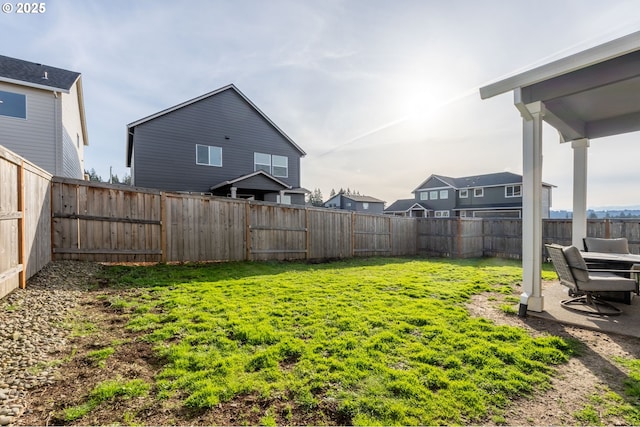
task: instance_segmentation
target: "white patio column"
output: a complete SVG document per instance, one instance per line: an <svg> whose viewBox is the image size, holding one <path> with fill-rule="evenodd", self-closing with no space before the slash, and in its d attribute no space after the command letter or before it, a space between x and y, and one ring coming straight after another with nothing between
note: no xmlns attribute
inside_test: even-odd
<svg viewBox="0 0 640 427"><path fill-rule="evenodd" d="M231 198L237 198L237 187L232 186L230 189L231 191Z"/></svg>
<svg viewBox="0 0 640 427"><path fill-rule="evenodd" d="M583 244L583 238L586 237L587 229L587 166L588 162L587 157L588 153L589 141L587 138L572 141L573 155L573 204L572 227L572 244L580 249L584 249Z"/></svg>
<svg viewBox="0 0 640 427"><path fill-rule="evenodd" d="M523 172L522 239L523 291L528 294L528 310L539 312L543 311L543 297L541 291L542 243L542 127L544 112L544 105L541 101L525 105L521 112L523 119Z"/></svg>

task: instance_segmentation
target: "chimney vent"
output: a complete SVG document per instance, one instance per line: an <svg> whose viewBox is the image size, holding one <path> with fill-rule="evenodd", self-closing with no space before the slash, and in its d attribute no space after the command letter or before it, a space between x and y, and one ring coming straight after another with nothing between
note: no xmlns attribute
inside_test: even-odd
<svg viewBox="0 0 640 427"><path fill-rule="evenodd" d="M46 71L44 71L44 75L43 75L42 79L47 80L48 80L48 72Z"/></svg>

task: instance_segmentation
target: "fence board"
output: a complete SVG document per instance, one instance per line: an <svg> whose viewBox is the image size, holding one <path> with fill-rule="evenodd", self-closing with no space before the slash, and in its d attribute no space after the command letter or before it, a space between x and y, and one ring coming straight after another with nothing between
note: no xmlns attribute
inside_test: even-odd
<svg viewBox="0 0 640 427"><path fill-rule="evenodd" d="M311 208L307 212L308 222L308 245L309 251L308 255L309 259L323 259L344 258L352 256L352 214L346 211Z"/></svg>

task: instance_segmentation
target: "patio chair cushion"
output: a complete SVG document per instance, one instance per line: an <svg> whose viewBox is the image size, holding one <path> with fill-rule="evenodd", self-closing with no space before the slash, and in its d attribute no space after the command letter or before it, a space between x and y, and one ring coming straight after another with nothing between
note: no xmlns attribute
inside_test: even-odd
<svg viewBox="0 0 640 427"><path fill-rule="evenodd" d="M579 284L579 290L586 291L605 292L620 292L635 291L636 284L635 280L623 277L610 272L591 272L589 275L589 280Z"/></svg>
<svg viewBox="0 0 640 427"><path fill-rule="evenodd" d="M610 239L602 238L586 237L583 239L585 247L585 250L592 252L613 253L629 253L628 239L624 238L618 238Z"/></svg>
<svg viewBox="0 0 640 427"><path fill-rule="evenodd" d="M576 280L582 282L587 282L589 279L589 274L586 263L577 247L572 245L567 247L563 248L563 252L565 256L567 263L571 269L573 275Z"/></svg>

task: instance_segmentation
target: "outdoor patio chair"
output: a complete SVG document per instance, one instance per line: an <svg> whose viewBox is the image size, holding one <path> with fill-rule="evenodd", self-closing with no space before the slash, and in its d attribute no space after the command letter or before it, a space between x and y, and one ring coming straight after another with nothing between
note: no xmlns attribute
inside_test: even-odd
<svg viewBox="0 0 640 427"><path fill-rule="evenodd" d="M634 292L637 285L636 280L615 274L622 272L618 270L589 270L579 250L574 246L565 247L554 244L547 244L546 247L561 284L569 288L570 294L579 296L560 301L563 308L583 313L597 315L619 315L622 311L611 303L602 299L598 294L604 292Z"/></svg>

